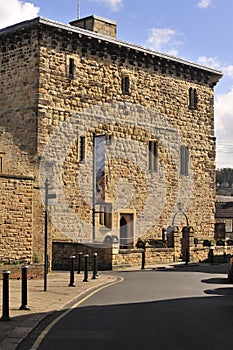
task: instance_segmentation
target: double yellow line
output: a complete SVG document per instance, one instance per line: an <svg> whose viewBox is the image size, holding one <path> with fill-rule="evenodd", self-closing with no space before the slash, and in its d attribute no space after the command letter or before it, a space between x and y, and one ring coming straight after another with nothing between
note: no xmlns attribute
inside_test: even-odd
<svg viewBox="0 0 233 350"><path fill-rule="evenodd" d="M121 277L117 277L119 278L115 281L100 287L96 289L92 292L74 304L68 309L61 314L50 323L40 334L37 338L32 347L30 350L36 350L40 347L39 346L43 340L52 328L63 318L70 312L98 292L112 285L117 283L121 283L124 279Z"/></svg>

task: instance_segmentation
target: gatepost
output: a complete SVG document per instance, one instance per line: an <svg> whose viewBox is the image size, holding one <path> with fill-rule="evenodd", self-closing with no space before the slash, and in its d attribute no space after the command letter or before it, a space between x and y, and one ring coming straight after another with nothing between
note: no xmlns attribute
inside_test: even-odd
<svg viewBox="0 0 233 350"><path fill-rule="evenodd" d="M174 262L178 262L180 258L181 254L181 239L179 229L178 227L174 227Z"/></svg>
<svg viewBox="0 0 233 350"><path fill-rule="evenodd" d="M193 254L193 250L195 246L194 241L194 232L193 227L189 226L184 226L182 229L182 239L181 254L183 259L186 263L187 264L192 261L194 260Z"/></svg>
<svg viewBox="0 0 233 350"><path fill-rule="evenodd" d="M189 226L189 256L190 262L193 262L194 260L194 256L193 251L195 247L194 240L194 231L193 227Z"/></svg>

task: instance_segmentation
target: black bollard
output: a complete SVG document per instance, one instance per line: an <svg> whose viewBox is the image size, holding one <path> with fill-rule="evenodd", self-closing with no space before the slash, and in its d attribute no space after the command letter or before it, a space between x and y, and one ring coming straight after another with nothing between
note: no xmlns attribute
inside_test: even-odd
<svg viewBox="0 0 233 350"><path fill-rule="evenodd" d="M23 266L22 269L22 300L22 304L19 309L20 310L30 310L30 308L27 304L27 274L28 266Z"/></svg>
<svg viewBox="0 0 233 350"><path fill-rule="evenodd" d="M145 250L143 250L142 253L142 260L141 269L145 269Z"/></svg>
<svg viewBox="0 0 233 350"><path fill-rule="evenodd" d="M84 266L84 278L83 282L88 282L88 259L89 255L87 254L85 255L84 256L85 261Z"/></svg>
<svg viewBox="0 0 233 350"><path fill-rule="evenodd" d="M81 272L81 262L82 252L79 252L78 255L78 267L77 274L80 274Z"/></svg>
<svg viewBox="0 0 233 350"><path fill-rule="evenodd" d="M97 265L97 253L94 253L93 258L93 275L92 279L96 279L98 278Z"/></svg>
<svg viewBox="0 0 233 350"><path fill-rule="evenodd" d="M3 297L2 314L1 321L9 321L11 320L9 316L9 279L10 271L6 270L3 270L2 275L3 273Z"/></svg>
<svg viewBox="0 0 233 350"><path fill-rule="evenodd" d="M189 249L187 248L185 252L185 265L188 265L190 259L189 258Z"/></svg>
<svg viewBox="0 0 233 350"><path fill-rule="evenodd" d="M214 264L214 254L213 247L210 247L209 254L209 259L211 264Z"/></svg>
<svg viewBox="0 0 233 350"><path fill-rule="evenodd" d="M70 282L68 286L71 287L75 287L74 278L74 264L75 256L71 256L70 259Z"/></svg>

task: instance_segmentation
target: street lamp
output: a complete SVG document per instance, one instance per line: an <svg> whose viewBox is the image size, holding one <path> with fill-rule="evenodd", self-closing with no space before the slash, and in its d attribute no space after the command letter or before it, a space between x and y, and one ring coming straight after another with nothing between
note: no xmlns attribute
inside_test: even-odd
<svg viewBox="0 0 233 350"><path fill-rule="evenodd" d="M47 289L47 283L48 265L48 203L49 199L54 199L56 198L56 194L52 193L49 193L49 182L48 178L46 178L45 183L45 225L44 229L45 233L44 238L44 291L48 290Z"/></svg>

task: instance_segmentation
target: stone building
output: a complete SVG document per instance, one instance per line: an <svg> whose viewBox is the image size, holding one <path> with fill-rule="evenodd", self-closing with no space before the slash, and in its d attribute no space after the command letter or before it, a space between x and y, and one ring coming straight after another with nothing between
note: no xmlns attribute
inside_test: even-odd
<svg viewBox="0 0 233 350"><path fill-rule="evenodd" d="M215 235L216 239L232 239L233 237L233 231L232 227L233 219L233 197L231 196L223 196L217 195L216 198L216 204L215 221L216 219L215 228Z"/></svg>
<svg viewBox="0 0 233 350"><path fill-rule="evenodd" d="M53 240L87 243L104 242L111 236L117 236L121 248L133 248L138 238L146 239L150 238L161 239L163 229L177 227L181 231L184 226L191 226L198 239L213 237L215 218L215 151L214 118L214 87L221 77L221 72L174 57L121 41L116 38L116 23L97 16L91 16L66 25L42 18L36 18L0 30L0 50L1 72L0 97L0 261L17 260L31 261L36 257L43 262L45 215L44 209L45 181L49 181L49 197L57 197L49 200L49 244Z"/></svg>

